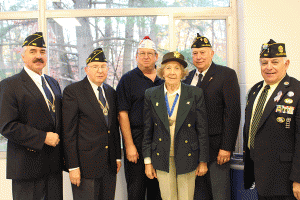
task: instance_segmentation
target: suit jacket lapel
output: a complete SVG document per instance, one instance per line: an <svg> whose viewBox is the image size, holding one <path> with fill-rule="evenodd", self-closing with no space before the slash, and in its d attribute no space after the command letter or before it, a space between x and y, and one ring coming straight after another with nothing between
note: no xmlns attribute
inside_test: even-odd
<svg viewBox="0 0 300 200"><path fill-rule="evenodd" d="M34 82L26 72L24 69L20 72L21 74L22 79L25 83L24 86L28 91L30 93L33 95L40 106L40 107L45 114L49 119L49 120L53 121L47 104L43 95L40 90Z"/></svg>
<svg viewBox="0 0 300 200"><path fill-rule="evenodd" d="M194 98L193 97L188 95L189 94L188 89L190 89L186 86L187 85L181 84L181 93L178 108L176 120L175 131L175 137L178 132L180 128L185 120L190 110L192 105L193 105Z"/></svg>
<svg viewBox="0 0 300 200"><path fill-rule="evenodd" d="M245 128L247 135L249 135L249 127L251 126L250 122L251 124L251 119L252 115L253 107L254 102L263 84L263 80L253 91L249 91L253 94L248 94L249 97L248 97L247 101L245 117L245 126L246 126ZM245 139L248 140L248 136Z"/></svg>
<svg viewBox="0 0 300 200"><path fill-rule="evenodd" d="M190 85L196 72L196 69L195 69L193 70L192 70L183 82L189 85Z"/></svg>
<svg viewBox="0 0 300 200"><path fill-rule="evenodd" d="M213 81L213 77L216 72L216 67L214 63L212 62L211 66L210 67L204 77L200 85L200 88L207 88L210 82Z"/></svg>
<svg viewBox="0 0 300 200"><path fill-rule="evenodd" d="M103 121L106 126L107 126L102 110L96 97L91 85L88 80L86 76L84 80L85 86L84 86L86 90L87 91L85 91L87 95L86 96L86 97L91 104L91 105L99 116L102 121Z"/></svg>
<svg viewBox="0 0 300 200"><path fill-rule="evenodd" d="M266 105L264 109L263 114L261 118L260 123L257 130L261 129L260 128L264 123L269 116L270 114L275 108L277 104L285 95L288 91L288 90L290 79L288 75L287 74L279 84L271 96ZM280 90L282 93L281 97L276 101L273 99L276 98L279 92ZM286 84L287 83L289 84Z"/></svg>
<svg viewBox="0 0 300 200"><path fill-rule="evenodd" d="M161 84L158 88L158 89L151 99L152 104L156 113L160 119L163 123L165 127L169 134L169 132L170 132L168 119L168 115L165 101L164 90L164 84Z"/></svg>

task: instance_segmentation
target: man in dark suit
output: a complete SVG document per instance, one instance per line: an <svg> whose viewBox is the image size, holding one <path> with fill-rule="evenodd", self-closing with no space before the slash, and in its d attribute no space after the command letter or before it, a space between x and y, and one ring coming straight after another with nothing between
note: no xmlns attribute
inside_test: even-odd
<svg viewBox="0 0 300 200"><path fill-rule="evenodd" d="M108 69L107 62L102 48L98 48L93 51L87 60L87 66L84 68L87 75L83 80L66 87L63 93L63 132L64 146L66 157L66 164L69 171L70 180L72 184L73 196L75 200L83 200L114 199L116 184L116 175L119 171L121 166L121 152L119 126L117 117L116 96L115 90L104 82L107 76Z"/></svg>
<svg viewBox="0 0 300 200"><path fill-rule="evenodd" d="M208 118L208 128L210 148L210 161L207 166L209 170L206 176L196 178L196 186L194 199L210 199L221 200L223 199L230 200L230 164L229 164L231 152L235 150L235 146L239 128L241 111L240 104L240 91L237 76L234 70L223 66L217 65L212 61L214 52L208 39L197 34L197 35L191 47L192 51L193 63L197 69L191 71L184 82L191 85L197 86L203 89Z"/></svg>
<svg viewBox="0 0 300 200"><path fill-rule="evenodd" d="M249 189L255 181L255 185L257 188L260 200L268 199L277 200L289 200L300 199L300 97L300 82L294 78L287 75L286 72L290 63L286 56L285 44L270 40L268 43L263 45L260 56L261 73L264 80L254 85L248 94L245 114L244 137L244 158L245 164L244 179L245 189Z"/></svg>
<svg viewBox="0 0 300 200"><path fill-rule="evenodd" d="M59 137L61 130L61 91L58 82L52 78L42 73L42 71L47 62L47 56L45 43L41 31L27 37L23 45L22 58L24 62L24 69L19 73L13 76L3 80L0 84L0 120L1 134L8 139L7 148L7 178L12 180L12 187L13 199L22 199L27 200L46 199L53 200L62 199L62 162L59 141Z"/></svg>

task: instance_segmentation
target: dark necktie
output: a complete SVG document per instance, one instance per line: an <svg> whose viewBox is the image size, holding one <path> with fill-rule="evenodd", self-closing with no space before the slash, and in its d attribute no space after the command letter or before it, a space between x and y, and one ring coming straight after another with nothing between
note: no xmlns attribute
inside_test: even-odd
<svg viewBox="0 0 300 200"><path fill-rule="evenodd" d="M99 85L98 89L99 93L99 99L102 104L101 109L102 107L102 112L106 106L106 109L108 109L106 105L106 101L103 95L102 89ZM106 120L107 126L108 124L108 115L105 115L104 112L103 112L105 120Z"/></svg>
<svg viewBox="0 0 300 200"><path fill-rule="evenodd" d="M255 135L257 131L257 129L259 125L261 117L263 113L263 107L265 103L267 95L268 95L268 91L270 88L270 86L268 85L266 85L260 96L257 104L255 110L254 115L252 120L250 136L250 147L253 148L254 148L254 145Z"/></svg>
<svg viewBox="0 0 300 200"><path fill-rule="evenodd" d="M202 80L203 74L201 72L198 76L198 81L196 86L199 87L200 87L200 86Z"/></svg>
<svg viewBox="0 0 300 200"><path fill-rule="evenodd" d="M49 107L50 113L55 124L55 109L53 97L49 89L46 84L45 80L43 76L41 76L42 84L43 89L47 98Z"/></svg>

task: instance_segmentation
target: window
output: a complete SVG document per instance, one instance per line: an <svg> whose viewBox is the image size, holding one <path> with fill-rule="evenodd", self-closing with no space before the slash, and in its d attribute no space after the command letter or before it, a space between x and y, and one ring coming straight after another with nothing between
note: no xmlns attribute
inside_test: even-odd
<svg viewBox="0 0 300 200"><path fill-rule="evenodd" d="M188 63L188 68L193 69L193 64L191 53L191 47L197 32L202 36L204 36L209 39L213 49L215 52L213 59L214 62L222 65L227 66L227 48L226 27L226 20L197 20L193 19L191 20L175 20L175 30L176 40L175 38L176 44L176 50L182 53L185 57Z"/></svg>
<svg viewBox="0 0 300 200"><path fill-rule="evenodd" d="M218 64L222 64L237 70L237 60L235 56L237 52L236 0L151 0L147 1L133 0L16 0L0 0L0 53L0 80L19 72L23 67L20 51L23 41L28 35L38 31L42 31L46 39L48 50L48 64L44 71L58 80L62 89L73 82L81 80L85 75L84 68L86 59L93 49L102 47L108 60L109 74L106 82L115 88L122 74L136 67L135 57L138 44L144 36L148 35L157 45L159 56L158 67L165 52L177 50L184 54L189 64L189 68L193 69L190 46L197 32L208 37L212 44L215 51L214 61ZM0 151L6 150L6 140L0 136Z"/></svg>
<svg viewBox="0 0 300 200"><path fill-rule="evenodd" d="M127 0L101 0L103 1L95 0L91 0L90 2L85 0L79 0L75 1L69 0L47 0L47 8L52 10L59 9L67 9L65 10L72 9L108 9L131 8L153 8L176 7L229 7L230 5L229 0L190 0L186 1L170 0L149 0L145 1Z"/></svg>
<svg viewBox="0 0 300 200"><path fill-rule="evenodd" d="M5 0L0 0L0 12L13 11L31 11L38 10L38 0L9 0L11 1Z"/></svg>
<svg viewBox="0 0 300 200"><path fill-rule="evenodd" d="M149 35L152 40L157 44L158 52L161 60L164 52L168 51L169 44L168 35L168 17L160 16L137 16L135 17L100 17L72 18L56 19L58 18L48 19L48 42L50 58L49 63L49 69L50 75L54 77L58 80L63 88L73 82L76 82L85 77L84 67L86 66L86 60L89 55L94 49L99 47L103 48L106 57L108 61L109 73L106 82L115 88L121 78L122 74L132 69L136 66L135 56L138 45L145 35Z"/></svg>

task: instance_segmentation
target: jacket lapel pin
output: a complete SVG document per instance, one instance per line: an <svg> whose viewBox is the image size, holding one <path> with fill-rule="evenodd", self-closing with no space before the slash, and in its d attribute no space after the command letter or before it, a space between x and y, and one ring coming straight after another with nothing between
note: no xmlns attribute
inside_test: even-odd
<svg viewBox="0 0 300 200"><path fill-rule="evenodd" d="M209 81L211 81L213 78L214 77L210 77Z"/></svg>
<svg viewBox="0 0 300 200"><path fill-rule="evenodd" d="M160 105L158 104L160 103L156 102L156 106Z"/></svg>
<svg viewBox="0 0 300 200"><path fill-rule="evenodd" d="M187 104L189 105L190 103L188 100Z"/></svg>
<svg viewBox="0 0 300 200"><path fill-rule="evenodd" d="M278 95L274 98L274 102L279 102L280 99L282 95L282 91L280 91L276 94Z"/></svg>

